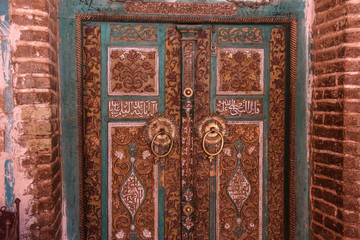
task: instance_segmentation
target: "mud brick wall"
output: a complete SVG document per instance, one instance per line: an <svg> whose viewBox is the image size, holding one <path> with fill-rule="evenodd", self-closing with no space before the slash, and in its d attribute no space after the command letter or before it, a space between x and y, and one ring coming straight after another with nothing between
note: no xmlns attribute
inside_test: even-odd
<svg viewBox="0 0 360 240"><path fill-rule="evenodd" d="M56 0L9 0L9 8L11 31L11 48L14 101L17 117L17 121L19 132L18 140L20 145L24 150L19 162L31 184L25 190L29 201L24 201L21 196L22 204L27 210L28 219L23 219L21 224L22 234L22 239L60 239L62 232L61 226L62 218L62 199L61 164L59 154L59 91L58 62L58 29Z"/></svg>
<svg viewBox="0 0 360 240"><path fill-rule="evenodd" d="M311 187L311 227L312 239L360 239L360 2L347 0L315 0L315 22L313 26L313 60L314 82L313 91L311 143L311 164L312 168Z"/></svg>

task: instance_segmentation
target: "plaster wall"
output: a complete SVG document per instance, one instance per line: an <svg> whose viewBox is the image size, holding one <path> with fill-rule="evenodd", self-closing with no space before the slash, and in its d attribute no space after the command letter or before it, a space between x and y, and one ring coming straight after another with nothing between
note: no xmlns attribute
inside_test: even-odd
<svg viewBox="0 0 360 240"><path fill-rule="evenodd" d="M51 78L56 82L57 72L46 73L46 66L38 67L42 64L48 64L54 66L57 70L57 58L52 58L45 49L41 51L38 47L52 48L55 57L57 53L57 38L52 47L38 39L42 32L50 33L54 29L47 25L51 21L51 14L56 21L56 10L53 1L28 1L6 0L0 2L0 116L0 206L6 206L9 210L14 210L14 198L20 198L20 239L48 239L55 236L57 232L61 233L61 224L56 223L56 218L61 219L61 215L57 214L56 205L61 206L61 201L57 201L56 190L61 181L60 168L56 163L56 149L58 145L57 137L58 133L56 89L56 84L50 85ZM46 162L46 156L52 153L55 148L55 157ZM58 29L55 28L55 36Z"/></svg>
<svg viewBox="0 0 360 240"><path fill-rule="evenodd" d="M0 5L0 68L0 146L0 206L6 206L9 210L14 210L15 206L14 202L15 198L20 198L24 202L20 206L20 223L21 229L20 234L21 238L28 238L29 227L33 221L31 216L28 214L30 206L29 204L32 196L29 192L32 182L26 175L21 163L24 159L25 148L19 144L19 139L22 134L22 130L20 122L21 108L14 106L13 79L13 70L11 60L11 52L14 42L18 39L19 35L17 31L10 25L9 16L9 6L7 1L2 1Z"/></svg>

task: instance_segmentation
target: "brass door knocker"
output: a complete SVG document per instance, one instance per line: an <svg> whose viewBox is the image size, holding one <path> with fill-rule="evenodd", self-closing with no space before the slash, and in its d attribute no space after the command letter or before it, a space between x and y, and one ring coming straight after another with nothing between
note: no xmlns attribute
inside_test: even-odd
<svg viewBox="0 0 360 240"><path fill-rule="evenodd" d="M154 135L154 136L151 142L151 150L154 155L158 158L163 158L169 155L173 147L173 142L174 142L172 137L170 133L166 132L162 129L162 131L161 131ZM154 145L158 138L165 138L167 137L169 141L167 142L169 142L168 146L169 144L168 150L164 153L162 154L158 152L157 153ZM161 144L162 146L160 147L162 147L166 144ZM164 142L165 142L163 139L161 140ZM160 142L162 141L157 140Z"/></svg>
<svg viewBox="0 0 360 240"><path fill-rule="evenodd" d="M161 115L153 118L149 120L145 132L147 141L150 146L151 151L155 157L155 163L159 163L164 166L165 163L165 159L171 152L173 148L175 139L176 139L178 130L172 120L165 116Z"/></svg>
<svg viewBox="0 0 360 240"><path fill-rule="evenodd" d="M227 133L226 120L219 116L208 116L199 121L196 127L197 132L198 136L202 139L202 148L204 152L207 156L207 158L212 165L216 157L222 152L225 142L224 138L226 137Z"/></svg>
<svg viewBox="0 0 360 240"><path fill-rule="evenodd" d="M221 132L217 130L213 127L210 130L204 134L202 141L202 147L204 151L208 156L208 157L210 164L213 162L214 157L221 153L223 149L224 145L224 137L221 133ZM209 152L206 146L206 140L209 135L210 134L216 134L221 137L220 143L220 147L218 151L214 153Z"/></svg>

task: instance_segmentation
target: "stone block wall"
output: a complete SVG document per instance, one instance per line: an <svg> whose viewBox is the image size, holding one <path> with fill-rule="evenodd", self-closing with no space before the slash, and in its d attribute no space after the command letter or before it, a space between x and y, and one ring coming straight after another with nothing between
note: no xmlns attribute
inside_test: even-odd
<svg viewBox="0 0 360 240"><path fill-rule="evenodd" d="M28 185L21 181L20 177L15 177L15 187L20 194L16 196L22 200L21 205L26 215L21 221L21 239L61 239L62 231L61 225L62 219L62 197L61 164L59 153L59 88L58 65L58 28L56 0L9 0L11 55L14 102L14 110L17 134L14 138L22 151L21 156L16 156L18 166L17 170L24 172L22 177L26 177Z"/></svg>
<svg viewBox="0 0 360 240"><path fill-rule="evenodd" d="M311 191L310 195L311 201L311 229L312 239L360 239L360 2L353 0L315 0L315 21L313 27L313 60L314 82L312 110L311 149Z"/></svg>

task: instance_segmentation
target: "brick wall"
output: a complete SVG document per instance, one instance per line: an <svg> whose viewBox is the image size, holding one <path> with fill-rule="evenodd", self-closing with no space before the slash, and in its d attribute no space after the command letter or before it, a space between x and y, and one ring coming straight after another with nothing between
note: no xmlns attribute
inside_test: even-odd
<svg viewBox="0 0 360 240"><path fill-rule="evenodd" d="M30 187L25 190L30 199L21 203L28 210L27 215L31 216L31 221L23 220L21 224L22 230L28 229L28 233L22 232L23 239L61 239L62 203L61 163L59 156L59 89L58 66L58 28L56 0L10 0L10 20L12 36L11 43L13 86L15 105L17 115L16 124L20 130L16 140L26 151L19 161L27 176L32 181ZM18 178L15 182L22 182Z"/></svg>
<svg viewBox="0 0 360 240"><path fill-rule="evenodd" d="M311 134L311 160L312 166L311 189L311 225L312 239L360 239L360 128L360 2L347 0L315 0L315 22L313 28L313 58L314 80L312 127Z"/></svg>

